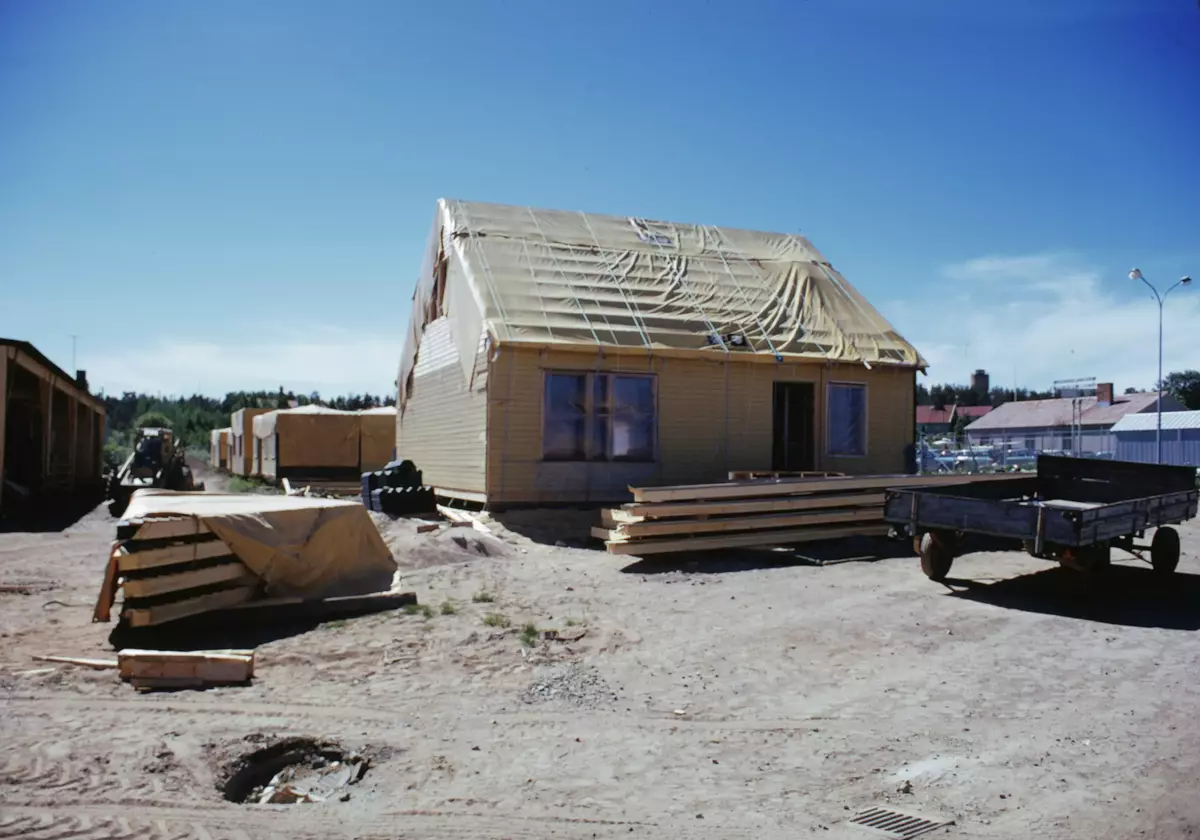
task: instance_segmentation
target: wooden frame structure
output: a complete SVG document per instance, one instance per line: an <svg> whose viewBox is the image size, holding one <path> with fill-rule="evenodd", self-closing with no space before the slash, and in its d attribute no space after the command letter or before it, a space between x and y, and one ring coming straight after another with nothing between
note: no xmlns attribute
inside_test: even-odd
<svg viewBox="0 0 1200 840"><path fill-rule="evenodd" d="M106 408L103 401L89 393L83 371L72 377L27 342L0 338L0 506L8 493L26 496L41 507L52 499L99 497L102 491L102 448L106 433Z"/></svg>

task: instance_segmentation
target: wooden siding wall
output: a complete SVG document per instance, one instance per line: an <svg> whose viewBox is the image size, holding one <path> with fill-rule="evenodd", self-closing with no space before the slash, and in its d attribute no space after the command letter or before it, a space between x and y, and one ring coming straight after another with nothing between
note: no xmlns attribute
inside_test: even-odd
<svg viewBox="0 0 1200 840"><path fill-rule="evenodd" d="M782 364L737 360L655 357L502 347L491 365L488 420L488 500L498 503L609 501L629 483L675 484L723 481L730 470L769 470L772 465L773 421L773 382L812 382L815 390L816 468L855 474L899 473L905 471L905 447L914 440L914 373L911 369L867 368L860 365ZM548 463L541 461L542 410L544 374L548 369L656 374L659 455L656 464ZM827 456L825 436L826 388L831 381L867 384L868 442L865 457Z"/></svg>
<svg viewBox="0 0 1200 840"><path fill-rule="evenodd" d="M105 411L103 402L80 388L74 380L61 378L40 362L14 347L0 345L0 502L6 467L13 471L6 477L22 484L36 496L94 495L102 488L102 449ZM11 448L5 445L10 437L14 438Z"/></svg>
<svg viewBox="0 0 1200 840"><path fill-rule="evenodd" d="M469 383L464 374L452 336L450 319L442 317L430 322L425 328L414 369L411 395L403 411L398 411L396 421L396 458L412 460L423 473L424 481L443 490L477 495L485 492L485 433L487 426L487 385L489 378L486 346L482 338L476 355L474 381Z"/></svg>

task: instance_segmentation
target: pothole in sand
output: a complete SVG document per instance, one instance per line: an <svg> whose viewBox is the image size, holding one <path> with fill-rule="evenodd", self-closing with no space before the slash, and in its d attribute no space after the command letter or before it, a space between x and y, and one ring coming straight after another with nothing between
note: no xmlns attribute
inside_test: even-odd
<svg viewBox="0 0 1200 840"><path fill-rule="evenodd" d="M334 742L303 738L289 738L246 754L232 763L222 789L226 800L246 804L297 804L349 799L349 787L362 779L369 767L369 759L358 752L345 750Z"/></svg>

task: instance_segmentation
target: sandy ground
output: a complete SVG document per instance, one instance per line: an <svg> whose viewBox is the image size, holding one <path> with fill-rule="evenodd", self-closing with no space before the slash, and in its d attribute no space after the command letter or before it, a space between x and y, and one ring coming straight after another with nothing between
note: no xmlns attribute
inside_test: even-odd
<svg viewBox="0 0 1200 840"><path fill-rule="evenodd" d="M89 621L113 526L102 508L61 532L0 534L0 584L33 583L31 594L0 594L0 837L780 838L873 836L846 824L854 810L881 803L956 821L927 837L1180 838L1200 830L1200 695L1195 676L1200 660L1200 526L1185 525L1182 569L1165 591L1136 560L1112 569L1107 585L1085 591L1070 574L1018 553L976 553L957 560L949 588L926 581L903 545L871 562L877 544L824 547L822 557L860 559L821 565L784 552L751 552L649 562L553 543L535 516L513 516L490 537L462 527L433 537L404 522L381 524L413 588L434 617L396 613L335 622L259 645L257 679L251 687L140 695L107 672L46 666L30 654L111 655L107 627ZM290 734L330 739L372 755L374 764L347 801L286 807L227 803L218 788L223 761ZM522 644L519 629L528 622L581 639ZM556 524L579 530L588 519L555 513ZM509 619L509 628L484 624L489 613Z"/></svg>

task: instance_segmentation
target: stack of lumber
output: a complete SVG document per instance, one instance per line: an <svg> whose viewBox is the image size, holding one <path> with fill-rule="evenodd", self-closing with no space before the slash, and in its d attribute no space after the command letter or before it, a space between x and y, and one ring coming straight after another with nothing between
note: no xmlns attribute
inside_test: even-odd
<svg viewBox="0 0 1200 840"><path fill-rule="evenodd" d="M150 626L244 603L258 596L261 582L233 553L227 545L196 517L163 517L119 522L106 576L94 617L98 621L107 621L118 587L123 593L122 618L132 627Z"/></svg>
<svg viewBox="0 0 1200 840"><path fill-rule="evenodd" d="M921 487L1013 479L1017 474L916 476L910 475L798 477L739 480L713 484L630 489L635 501L619 508L602 510L603 527L591 529L594 537L604 540L609 553L635 555L744 547L781 545L854 536L883 536L890 531L882 516L886 489L897 487Z"/></svg>

